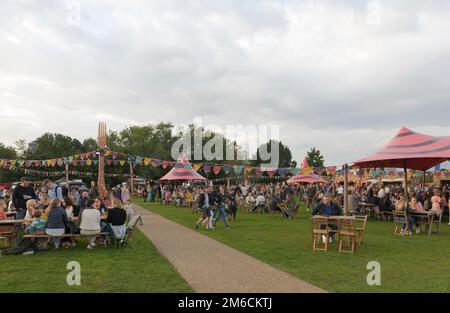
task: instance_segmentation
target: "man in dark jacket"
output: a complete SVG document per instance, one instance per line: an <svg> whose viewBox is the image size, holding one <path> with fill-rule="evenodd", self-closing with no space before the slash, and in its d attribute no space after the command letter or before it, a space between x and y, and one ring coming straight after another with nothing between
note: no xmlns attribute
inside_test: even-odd
<svg viewBox="0 0 450 313"><path fill-rule="evenodd" d="M38 199L34 191L32 186L30 185L29 181L26 177L22 177L20 184L15 187L13 192L12 199L13 205L17 212L17 218L22 220L25 216L27 211L26 202L31 199Z"/></svg>
<svg viewBox="0 0 450 313"><path fill-rule="evenodd" d="M215 202L215 198L213 193L212 192L212 187L207 185L204 189L204 191L200 196L199 202L199 206L202 211L202 215L200 219L196 222L195 227L197 229L199 228L199 224L202 223L206 223L206 229L212 229L212 206L213 206Z"/></svg>
<svg viewBox="0 0 450 313"><path fill-rule="evenodd" d="M331 195L327 194L323 196L322 200L317 207L313 210L312 214L315 215L333 216L337 216L342 215L342 208L331 201ZM335 232L331 231L329 234L329 242L332 243ZM338 230L338 226L335 224L329 224L329 227L334 230ZM323 236L322 235L322 240L325 241L327 237ZM321 225L324 229L327 225Z"/></svg>
<svg viewBox="0 0 450 313"><path fill-rule="evenodd" d="M342 215L342 209L337 205L331 201L331 195L327 194L323 196L322 200L316 207L311 214L315 215L336 216Z"/></svg>

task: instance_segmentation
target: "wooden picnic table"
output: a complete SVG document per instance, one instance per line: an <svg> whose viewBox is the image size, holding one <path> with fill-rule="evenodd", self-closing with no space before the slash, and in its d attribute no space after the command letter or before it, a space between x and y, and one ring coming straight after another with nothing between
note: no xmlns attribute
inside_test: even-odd
<svg viewBox="0 0 450 313"><path fill-rule="evenodd" d="M430 236L431 235L432 227L434 221L434 217L438 215L438 213L437 212L429 211L412 211L407 214L414 216L426 217L427 219L428 232L428 236Z"/></svg>

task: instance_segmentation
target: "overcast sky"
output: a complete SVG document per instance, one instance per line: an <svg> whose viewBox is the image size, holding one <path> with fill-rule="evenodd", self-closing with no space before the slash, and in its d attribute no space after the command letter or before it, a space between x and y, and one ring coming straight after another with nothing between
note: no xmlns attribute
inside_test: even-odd
<svg viewBox="0 0 450 313"><path fill-rule="evenodd" d="M129 125L165 121L181 124L192 123L195 117L202 117L205 125L212 123L222 125L279 124L281 140L290 146L296 160L301 161L309 148L316 146L324 153L327 165L339 165L359 159L374 151L392 137L403 126L434 135L450 135L450 1L405 0L401 1L288 1L226 0L99 1L16 1L2 1L0 13L0 141L9 144L18 139L32 140L44 132L59 132L81 139L95 137L98 120L103 120L111 130L119 130Z"/></svg>

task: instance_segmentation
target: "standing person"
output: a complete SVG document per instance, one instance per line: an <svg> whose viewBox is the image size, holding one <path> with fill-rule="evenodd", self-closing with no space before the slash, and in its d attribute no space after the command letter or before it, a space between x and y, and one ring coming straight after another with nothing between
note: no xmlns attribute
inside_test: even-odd
<svg viewBox="0 0 450 313"><path fill-rule="evenodd" d="M72 189L70 193L70 197L74 205L77 206L79 205L80 195L80 194L77 189Z"/></svg>
<svg viewBox="0 0 450 313"><path fill-rule="evenodd" d="M130 193L128 188L127 183L123 183L122 186L121 191L121 201L124 203L128 203L128 202L130 198Z"/></svg>
<svg viewBox="0 0 450 313"><path fill-rule="evenodd" d="M217 206L215 217L213 219L212 224L214 228L216 224L219 219L223 221L226 227L229 227L229 222L225 213L225 206L226 196L224 188L221 186L218 193L216 193L215 198L215 202Z"/></svg>
<svg viewBox="0 0 450 313"><path fill-rule="evenodd" d="M59 199L61 202L63 199L63 195L62 188L56 184L54 183L49 179L45 179L42 184L45 189L47 192L47 194L50 199L51 200L55 199Z"/></svg>
<svg viewBox="0 0 450 313"><path fill-rule="evenodd" d="M101 227L100 224L101 218L99 209L101 204L101 200L97 198L94 200L89 199L86 209L82 212L80 217L81 221L80 226L80 233L84 235L89 235L89 243L86 249L92 249L96 246L95 242L97 233L98 235L101 231Z"/></svg>
<svg viewBox="0 0 450 313"><path fill-rule="evenodd" d="M17 212L17 218L22 220L25 216L27 211L26 202L31 199L35 199L37 198L33 188L30 184L28 178L22 177L20 181L20 184L15 187L12 196L12 201L13 205Z"/></svg>
<svg viewBox="0 0 450 313"><path fill-rule="evenodd" d="M114 190L114 197L122 201L122 192L121 185L117 185Z"/></svg>
<svg viewBox="0 0 450 313"><path fill-rule="evenodd" d="M58 199L53 199L50 204L50 205L47 209L46 216L47 214L47 223L46 234L51 235L54 243L55 250L59 249L59 247L61 240L61 235L63 235L68 224L68 220L66 212L61 206L61 201Z"/></svg>
<svg viewBox="0 0 450 313"><path fill-rule="evenodd" d="M209 221L210 217L211 219L212 214L211 205L212 205L214 201L212 193L212 187L210 186L206 186L203 192L200 196L199 202L199 206L202 212L202 215L196 223L195 226L196 229L199 229L199 225L201 222L204 226L206 222L206 229L210 230Z"/></svg>
<svg viewBox="0 0 450 313"><path fill-rule="evenodd" d="M99 197L99 191L96 185L95 181L91 181L91 186L89 190L89 197L90 199L94 199L98 197Z"/></svg>

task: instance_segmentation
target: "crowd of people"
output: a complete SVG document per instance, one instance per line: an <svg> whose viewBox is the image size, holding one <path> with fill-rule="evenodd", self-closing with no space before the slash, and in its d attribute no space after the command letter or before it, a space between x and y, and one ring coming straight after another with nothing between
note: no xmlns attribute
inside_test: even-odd
<svg viewBox="0 0 450 313"><path fill-rule="evenodd" d="M91 182L91 187L78 190L67 190L48 179L44 180L40 185L32 185L27 177L23 177L18 185L10 192L4 194L5 199L0 200L0 219L6 219L6 211L16 211L16 219L24 220L22 224L26 234L46 234L51 236L54 249L58 249L62 246L68 247L76 245L75 237L62 235L67 234L81 234L88 237L87 249L93 249L100 239L106 244L112 240L123 240L126 232L126 222L136 215L130 201L130 192L126 183L115 187L106 195L101 196L95 182ZM39 245L45 246L51 242L46 239L46 241L40 240ZM97 236L101 233L108 235L102 236Z"/></svg>
<svg viewBox="0 0 450 313"><path fill-rule="evenodd" d="M196 227L202 225L207 229L214 229L214 225L222 219L227 227L231 219L235 219L239 209L245 212L267 212L271 213L280 212L285 218L294 218L296 211L296 206L300 202L305 203L308 211L313 215L319 214L328 215L343 215L344 199L344 187L342 183L323 183L299 185L289 185L284 182L272 183L232 184L210 186L194 185L171 185L167 183L155 183L140 187L137 193L147 201L158 201L164 204L188 207L202 215L196 223ZM404 211L408 214L409 228L401 230L407 234L412 234L412 227L416 224L416 233L420 232L419 217L413 216L414 211L428 211L435 212L438 218L448 211L450 199L449 195L450 189L443 185L410 185L405 193L402 183L388 184L378 182L363 184L351 184L348 190L348 214L359 215L367 215L366 208L368 207L377 214L381 212L391 213L395 211ZM390 216L386 213L383 217Z"/></svg>

